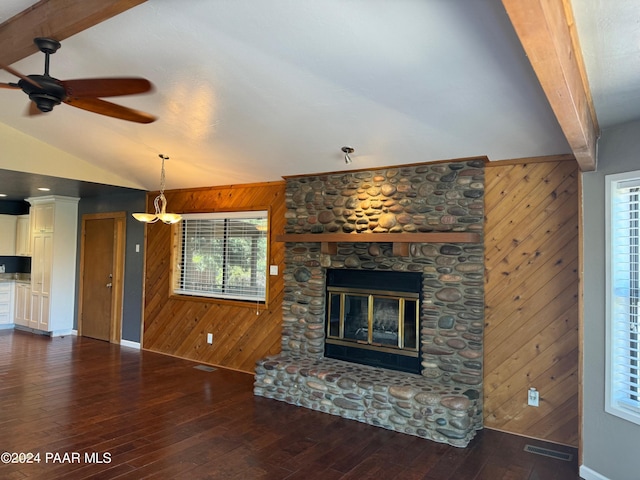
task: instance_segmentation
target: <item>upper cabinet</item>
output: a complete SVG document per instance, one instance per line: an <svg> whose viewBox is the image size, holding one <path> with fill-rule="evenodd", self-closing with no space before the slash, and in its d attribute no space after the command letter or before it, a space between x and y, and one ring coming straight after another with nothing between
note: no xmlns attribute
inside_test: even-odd
<svg viewBox="0 0 640 480"><path fill-rule="evenodd" d="M39 233L54 232L55 208L55 203L39 203L47 200L40 200L46 197L37 197L32 199L27 199L29 202L33 201L30 211L31 223L31 234Z"/></svg>
<svg viewBox="0 0 640 480"><path fill-rule="evenodd" d="M16 256L31 256L31 237L30 233L31 229L30 222L30 214L17 216L16 239Z"/></svg>
<svg viewBox="0 0 640 480"><path fill-rule="evenodd" d="M17 216L13 215L6 215L2 214L0 217L0 256L16 256L16 234Z"/></svg>

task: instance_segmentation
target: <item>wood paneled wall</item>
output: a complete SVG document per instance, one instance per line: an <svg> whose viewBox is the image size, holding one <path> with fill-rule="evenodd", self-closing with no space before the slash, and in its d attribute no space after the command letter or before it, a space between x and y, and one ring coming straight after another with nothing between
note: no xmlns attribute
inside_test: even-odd
<svg viewBox="0 0 640 480"><path fill-rule="evenodd" d="M270 237L269 264L279 266L279 276L268 276L268 306L257 311L256 305L233 302L170 296L172 228L160 222L147 226L146 249L143 348L209 364L218 365L253 373L256 360L266 355L278 353L280 349L283 287L282 273L284 269L284 244L275 240L275 236L282 233L285 220L284 181L270 183L165 192L170 211L184 213L219 212L249 209L269 209ZM148 195L148 209L153 210L152 202L157 192ZM213 333L213 345L206 344L206 333Z"/></svg>
<svg viewBox="0 0 640 480"><path fill-rule="evenodd" d="M486 427L574 446L578 446L578 278L578 169L575 161L550 161L542 163L490 164L486 167L485 228L486 303L484 409ZM527 390L533 386L540 392L540 407L527 406Z"/></svg>
<svg viewBox="0 0 640 480"><path fill-rule="evenodd" d="M578 302L578 172L576 161L550 159L546 162L488 164L486 170L486 191L485 260L486 264L485 397L485 427L575 446L578 441ZM271 206L271 240L270 263L280 266L280 275L269 279L269 306L256 315L256 308L217 302L170 298L170 261L171 227L161 224L147 227L143 348L211 364L252 372L257 359L280 351L281 311L283 292L284 244L275 242L275 234L282 233L285 219L284 182L166 192L171 211L186 212L220 211ZM540 407L527 407L527 389L533 386L540 391ZM206 332L214 333L213 347L206 343ZM149 202L156 196L150 193Z"/></svg>

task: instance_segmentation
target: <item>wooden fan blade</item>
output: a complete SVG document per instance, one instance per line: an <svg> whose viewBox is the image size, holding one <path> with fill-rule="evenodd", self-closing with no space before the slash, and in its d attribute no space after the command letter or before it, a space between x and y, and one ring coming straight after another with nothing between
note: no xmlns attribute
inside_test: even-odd
<svg viewBox="0 0 640 480"><path fill-rule="evenodd" d="M119 105L96 98L74 98L70 97L63 101L65 103L78 108L92 112L116 118L139 123L150 123L158 119L150 114Z"/></svg>
<svg viewBox="0 0 640 480"><path fill-rule="evenodd" d="M85 79L67 80L61 82L68 96L77 98L96 97L106 97L137 94L149 92L153 87L150 81L143 78L129 77L131 78L103 78Z"/></svg>
<svg viewBox="0 0 640 480"><path fill-rule="evenodd" d="M22 74L16 70L11 67L6 65L0 64L0 68L1 68L23 80L30 83L37 88L39 89L43 88L38 83L31 78Z"/></svg>
<svg viewBox="0 0 640 480"><path fill-rule="evenodd" d="M17 84L5 83L0 83L0 88L9 89L20 89L20 88Z"/></svg>
<svg viewBox="0 0 640 480"><path fill-rule="evenodd" d="M43 112L37 108L36 102L30 101L29 104L26 114L28 116L35 116L43 114Z"/></svg>

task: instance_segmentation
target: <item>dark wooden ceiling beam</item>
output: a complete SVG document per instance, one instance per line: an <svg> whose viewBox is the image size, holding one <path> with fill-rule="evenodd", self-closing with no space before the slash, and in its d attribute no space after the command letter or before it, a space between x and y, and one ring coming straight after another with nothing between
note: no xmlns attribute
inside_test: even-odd
<svg viewBox="0 0 640 480"><path fill-rule="evenodd" d="M569 0L501 0L504 6L565 136L582 171L592 171L596 169L596 144L599 133L599 129L584 67L580 48Z"/></svg>
<svg viewBox="0 0 640 480"><path fill-rule="evenodd" d="M147 0L41 0L0 25L0 64L10 65L38 51L32 40L36 37L50 37L60 41L97 24L142 3Z"/></svg>

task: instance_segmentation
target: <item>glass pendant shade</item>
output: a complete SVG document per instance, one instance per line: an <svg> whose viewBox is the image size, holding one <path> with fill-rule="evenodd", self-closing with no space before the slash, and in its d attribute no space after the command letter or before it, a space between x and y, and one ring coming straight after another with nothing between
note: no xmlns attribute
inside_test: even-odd
<svg viewBox="0 0 640 480"><path fill-rule="evenodd" d="M152 223L158 220L157 216L153 214L145 213L133 213L132 216L137 220L144 223Z"/></svg>

